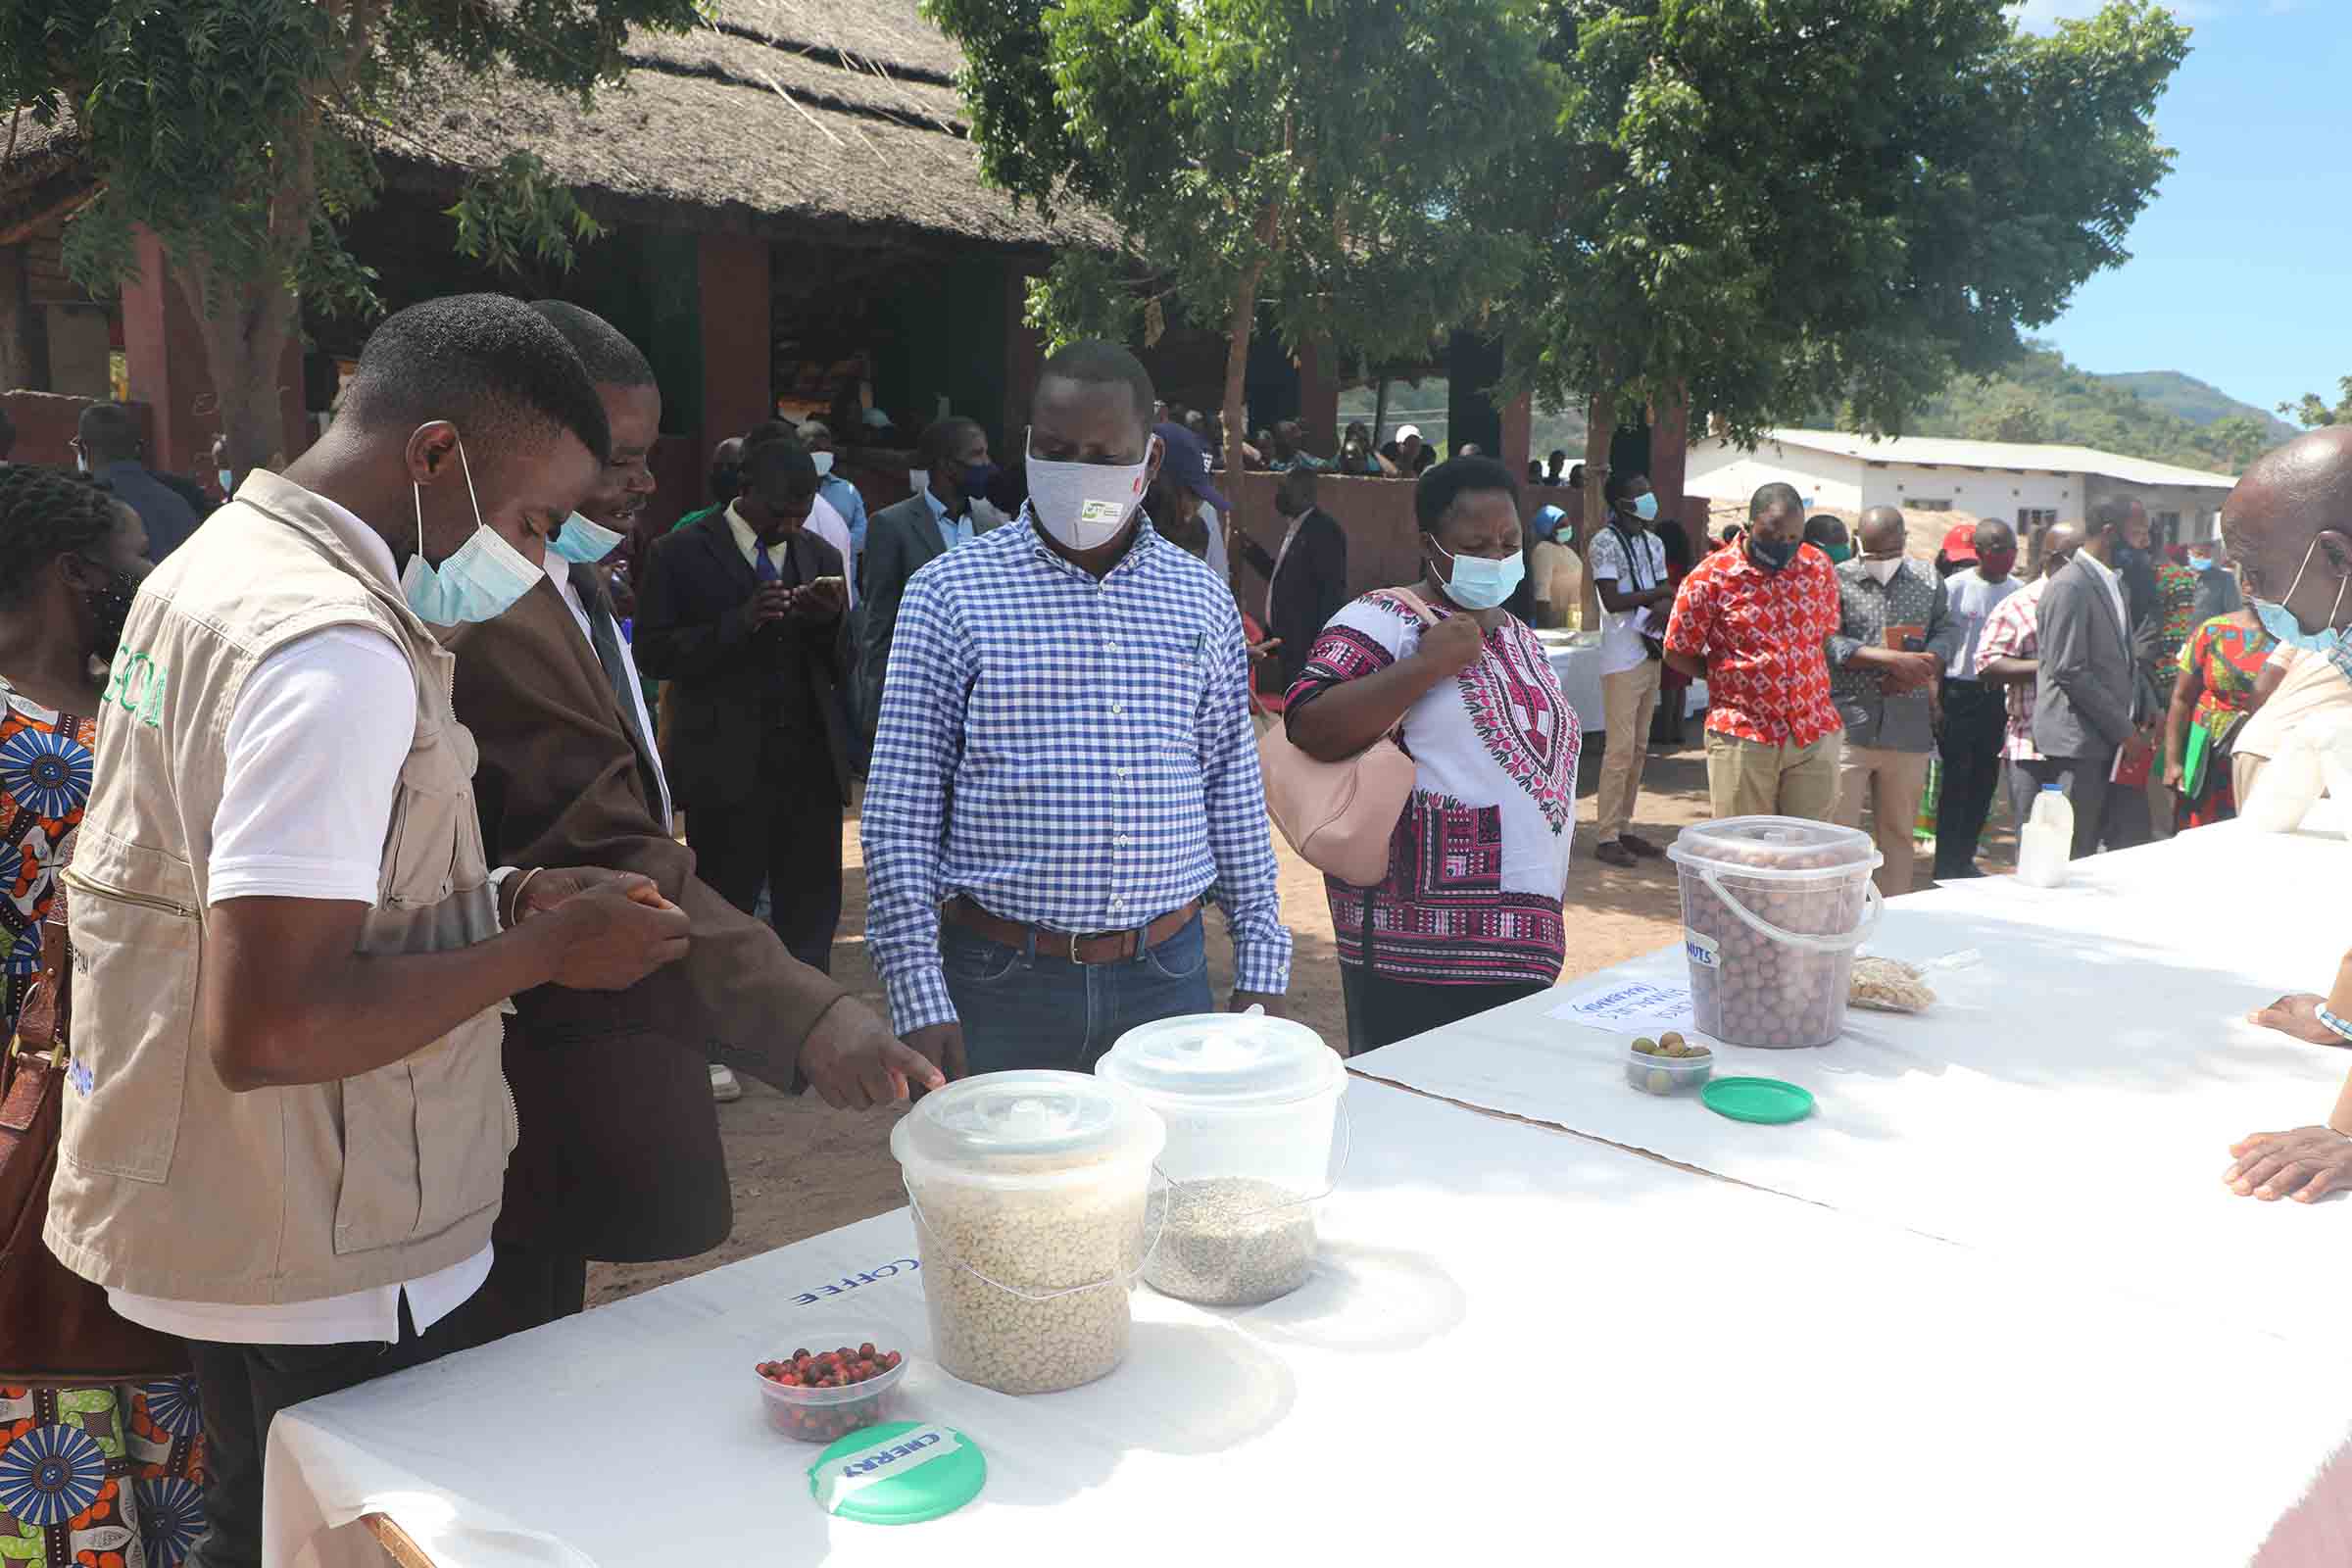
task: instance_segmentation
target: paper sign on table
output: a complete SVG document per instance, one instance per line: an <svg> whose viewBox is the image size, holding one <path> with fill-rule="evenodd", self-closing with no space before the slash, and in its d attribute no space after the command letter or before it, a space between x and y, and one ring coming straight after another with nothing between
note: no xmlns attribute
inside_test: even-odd
<svg viewBox="0 0 2352 1568"><path fill-rule="evenodd" d="M1635 1032L1694 1028L1692 995L1689 989L1637 981L1620 981L1587 988L1549 1009L1550 1016L1600 1029Z"/></svg>

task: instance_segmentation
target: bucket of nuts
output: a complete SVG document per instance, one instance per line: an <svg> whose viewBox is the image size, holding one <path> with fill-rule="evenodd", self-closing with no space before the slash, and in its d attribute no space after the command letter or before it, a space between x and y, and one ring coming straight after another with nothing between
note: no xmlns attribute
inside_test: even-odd
<svg viewBox="0 0 2352 1568"><path fill-rule="evenodd" d="M969 1077L924 1097L893 1130L891 1143L910 1198L935 1357L942 1368L959 1379L1012 1395L1054 1392L1097 1380L1117 1367L1129 1345L1131 1289L1147 1254L1147 1220L1153 1167L1167 1135L1156 1113L1117 1083L1066 1071L1016 1071Z"/></svg>
<svg viewBox="0 0 2352 1568"><path fill-rule="evenodd" d="M1329 1193L1337 1115L1348 1082L1343 1062L1315 1032L1301 1023L1256 1014L1212 1013L1174 1017L1140 1026L1122 1035L1097 1066L1097 1075L1127 1085L1160 1115L1169 1132L1160 1166L1170 1183L1162 1230L1144 1271L1145 1282L1164 1295L1211 1305L1260 1304L1296 1290L1309 1278L1316 1252L1315 1202Z"/></svg>
<svg viewBox="0 0 2352 1568"><path fill-rule="evenodd" d="M1695 1021L1699 1030L1729 1044L1755 1047L1825 1046L1843 1030L1854 951L1873 933L1883 907L1870 876L1882 858L1869 837L1857 829L1783 816L1745 816L1685 828L1667 852L1678 865Z"/></svg>

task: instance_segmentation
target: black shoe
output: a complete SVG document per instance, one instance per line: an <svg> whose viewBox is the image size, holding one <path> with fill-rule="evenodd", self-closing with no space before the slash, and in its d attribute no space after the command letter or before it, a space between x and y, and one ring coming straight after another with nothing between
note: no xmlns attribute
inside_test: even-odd
<svg viewBox="0 0 2352 1568"><path fill-rule="evenodd" d="M1637 857L1644 858L1652 858L1661 857L1663 853L1659 848L1629 832L1621 834L1616 842Z"/></svg>
<svg viewBox="0 0 2352 1568"><path fill-rule="evenodd" d="M1597 845L1594 850L1594 858L1604 863L1622 868L1635 868L1639 863L1634 854L1626 848L1621 841L1609 841Z"/></svg>

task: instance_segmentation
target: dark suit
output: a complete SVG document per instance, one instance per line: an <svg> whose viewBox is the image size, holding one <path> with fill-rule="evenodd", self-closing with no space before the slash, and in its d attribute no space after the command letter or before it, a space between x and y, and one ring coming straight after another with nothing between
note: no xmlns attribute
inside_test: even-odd
<svg viewBox="0 0 2352 1568"><path fill-rule="evenodd" d="M916 570L945 552L946 546L926 495L919 493L869 515L866 544L860 567L859 713L868 739L878 715L889 651L895 636L895 624L906 583Z"/></svg>
<svg viewBox="0 0 2352 1568"><path fill-rule="evenodd" d="M479 750L473 789L491 860L523 868L592 865L645 874L692 917L690 955L616 995L545 986L519 996L504 1049L505 1071L518 1106L519 1142L509 1161L494 1269L468 1339L496 1338L579 1308L587 1258L631 1261L686 1257L722 1242L731 1225L731 1202L707 1068L710 1048L779 1087L798 1088L794 1066L803 1038L844 993L827 978L791 959L769 928L746 915L695 876L695 857L661 821L652 760L637 745L607 671L552 582L540 582L496 620L453 629L456 711ZM594 571L574 566L571 578L593 615L610 611Z"/></svg>
<svg viewBox="0 0 2352 1568"><path fill-rule="evenodd" d="M656 542L638 592L634 652L646 672L670 682L664 760L707 880L739 908L750 911L766 885L776 931L796 958L826 971L842 905L842 810L850 795L850 740L840 693L847 666L844 618L813 621L792 618L756 627L751 605L760 581L721 510ZM777 581L790 588L846 572L840 554L822 540L798 529L789 535Z"/></svg>
<svg viewBox="0 0 2352 1568"><path fill-rule="evenodd" d="M2034 785L2059 783L2075 810L2075 855L2092 854L2104 838L2109 849L2145 842L2149 832L2143 787L2110 784L2109 777L2117 753L2149 714L2142 699L2130 631L2111 594L2091 564L2079 558L2066 565L2051 581L2036 612L2038 654L2034 738L2045 760L2020 765Z"/></svg>
<svg viewBox="0 0 2352 1568"><path fill-rule="evenodd" d="M1242 554L1254 570L1271 581L1271 618L1266 634L1282 641L1274 660L1258 666L1258 690L1278 697L1301 674L1314 641L1328 621L1348 602L1347 541L1338 521L1318 507L1310 510L1299 521L1298 534L1279 562L1254 540L1236 534Z"/></svg>

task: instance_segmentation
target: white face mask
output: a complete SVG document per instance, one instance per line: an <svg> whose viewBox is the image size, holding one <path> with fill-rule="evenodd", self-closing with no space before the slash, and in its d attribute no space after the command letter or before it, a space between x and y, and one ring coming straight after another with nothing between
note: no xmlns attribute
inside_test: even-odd
<svg viewBox="0 0 2352 1568"><path fill-rule="evenodd" d="M417 547L400 579L406 601L421 619L433 624L448 625L490 620L506 611L544 575L542 571L483 522L461 439L458 450L477 526L462 547L436 566L427 563L423 551L420 487L412 482L417 520Z"/></svg>
<svg viewBox="0 0 2352 1568"><path fill-rule="evenodd" d="M1900 558L1883 560L1866 560L1862 562L1863 568L1868 575L1882 585L1887 584L1900 569L1902 563Z"/></svg>
<svg viewBox="0 0 2352 1568"><path fill-rule="evenodd" d="M1051 537L1070 550L1088 550L1106 544L1117 536L1142 501L1152 456L1158 443L1155 435L1148 445L1145 461L1126 466L1041 460L1030 449L1025 455L1032 515Z"/></svg>
<svg viewBox="0 0 2352 1568"><path fill-rule="evenodd" d="M811 452L810 457L820 480L832 473L836 454L829 452Z"/></svg>

